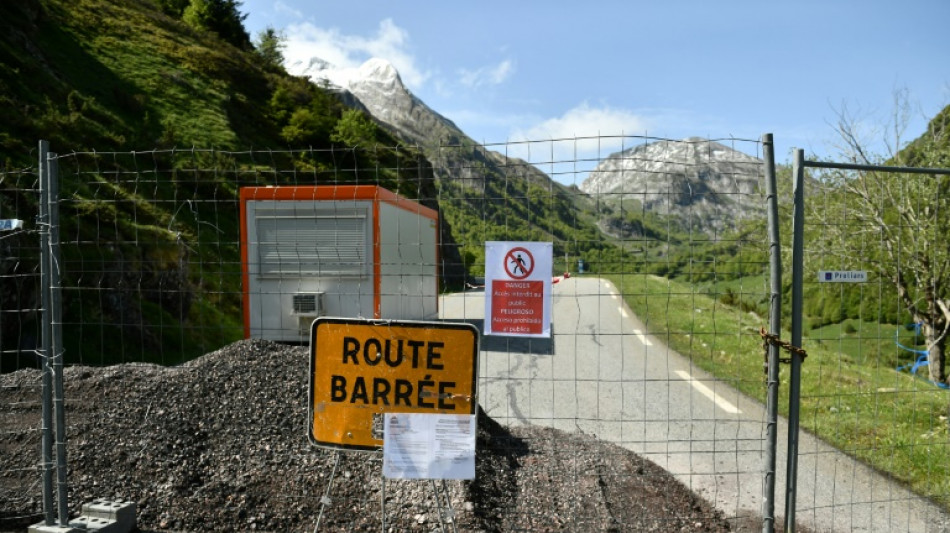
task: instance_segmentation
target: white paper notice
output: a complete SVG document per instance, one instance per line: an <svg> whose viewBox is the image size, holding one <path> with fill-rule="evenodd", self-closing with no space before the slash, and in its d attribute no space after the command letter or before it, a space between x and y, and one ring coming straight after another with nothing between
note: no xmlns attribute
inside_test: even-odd
<svg viewBox="0 0 950 533"><path fill-rule="evenodd" d="M475 479L475 449L476 419L475 415L426 414L420 413L385 413L384 418L383 475L388 478L399 479Z"/></svg>

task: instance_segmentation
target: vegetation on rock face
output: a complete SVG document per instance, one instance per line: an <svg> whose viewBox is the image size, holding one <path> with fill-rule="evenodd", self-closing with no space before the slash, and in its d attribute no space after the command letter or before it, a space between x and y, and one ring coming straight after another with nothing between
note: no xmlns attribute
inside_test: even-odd
<svg viewBox="0 0 950 533"><path fill-rule="evenodd" d="M181 17L182 21L199 30L207 30L215 33L224 40L236 47L245 50L249 49L251 44L249 36L243 26L243 22L246 17L237 10L241 3L235 0L191 0L182 12Z"/></svg>
<svg viewBox="0 0 950 533"><path fill-rule="evenodd" d="M78 289L66 292L65 315L69 358L109 341L122 341L121 349L103 350L102 363L129 360L180 361L234 340L241 335L237 195L240 185L346 183L377 184L437 208L431 165L418 152L399 143L360 112L348 109L333 93L287 73L278 65L282 43L277 32L262 35L255 50L243 29L239 3L232 0L149 1L129 0L27 0L0 3L0 141L5 171L0 178L0 209L24 219L36 218L35 178L14 169L36 168L36 142L48 139L52 150L67 155L60 170L61 182L65 272L64 286ZM0 325L4 348L35 344L35 316L3 321ZM23 303L38 300L37 289L14 275L2 278L3 294L19 294ZM280 152L265 163L276 169L261 172L261 163L235 155L254 147ZM17 244L19 259L27 258L29 234L4 241L5 249ZM4 261L3 272L21 273L37 260L34 253L29 261ZM212 264L227 274L214 282L202 268ZM336 167L375 169L365 173L335 171ZM148 187L124 176L145 176ZM90 322L84 335L79 329L80 320Z"/></svg>

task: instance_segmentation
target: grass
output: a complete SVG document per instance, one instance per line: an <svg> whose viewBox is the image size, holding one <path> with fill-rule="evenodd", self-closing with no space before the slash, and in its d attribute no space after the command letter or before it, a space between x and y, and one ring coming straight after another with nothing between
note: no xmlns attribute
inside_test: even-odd
<svg viewBox="0 0 950 533"><path fill-rule="evenodd" d="M947 416L950 393L923 380L894 370L898 355L894 343L895 326L849 321L814 330L802 341L808 354L802 368L801 427L828 442L840 450L907 484L911 489L950 509L950 462L946 461L950 447ZM665 340L670 346L702 368L750 396L765 403L766 386L763 368L764 351L758 331L769 320L722 303L690 285L650 275L629 274L607 276L621 291L627 303L644 323L650 333ZM783 365L781 373L780 413L787 415L788 367ZM913 334L901 329L902 342ZM905 353L900 361L910 359Z"/></svg>
<svg viewBox="0 0 950 533"><path fill-rule="evenodd" d="M848 319L838 323L812 329L805 334L809 340L831 350L839 352L844 357L850 357L854 362L869 365L877 364L895 367L913 362L918 357L914 353L898 348L895 341L899 341L902 345L918 350L923 349L922 339L914 334L913 329L893 324L883 324L855 319Z"/></svg>

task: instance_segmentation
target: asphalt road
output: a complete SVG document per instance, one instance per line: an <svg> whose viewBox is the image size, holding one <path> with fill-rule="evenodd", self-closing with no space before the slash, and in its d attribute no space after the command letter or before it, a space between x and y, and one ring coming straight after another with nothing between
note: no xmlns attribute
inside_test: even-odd
<svg viewBox="0 0 950 533"><path fill-rule="evenodd" d="M698 494L715 504L727 517L741 519L762 514L765 456L766 417L764 406L705 373L649 332L619 297L617 289L603 279L573 276L553 286L553 339L541 339L483 336L479 365L479 401L483 409L498 422L509 425L529 424L587 433L630 449L662 466ZM803 433L799 445L800 451L796 513L798 524L815 531L950 531L950 518L944 511L819 440ZM484 291L472 291L443 296L440 302L440 318L480 323L484 320ZM781 419L779 425L775 504L778 523L784 522L787 425Z"/></svg>

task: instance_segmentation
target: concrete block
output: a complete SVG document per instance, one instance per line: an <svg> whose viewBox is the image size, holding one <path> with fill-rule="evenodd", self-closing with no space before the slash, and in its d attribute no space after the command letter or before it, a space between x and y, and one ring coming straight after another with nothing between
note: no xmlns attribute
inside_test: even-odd
<svg viewBox="0 0 950 533"><path fill-rule="evenodd" d="M85 517L96 518L114 521L119 526L121 531L132 531L136 525L136 505L135 501L115 500L98 499L91 502L84 504L82 508L82 515Z"/></svg>
<svg viewBox="0 0 950 533"><path fill-rule="evenodd" d="M80 516L75 519L70 521L70 525L77 531L108 533L117 533L120 531L115 528L115 522L107 519L83 516Z"/></svg>
<svg viewBox="0 0 950 533"><path fill-rule="evenodd" d="M77 533L78 530L70 526L46 525L42 522L28 527L28 533Z"/></svg>
<svg viewBox="0 0 950 533"><path fill-rule="evenodd" d="M129 533L131 529L113 520L96 517L90 517L83 515L69 522L74 527L74 531L80 532L111 533Z"/></svg>
<svg viewBox="0 0 950 533"><path fill-rule="evenodd" d="M80 533L84 532L109 533L129 533L135 529L136 525L135 509L137 504L131 501L98 499L83 505L82 515L69 521L68 526L36 524L28 529L28 533Z"/></svg>

